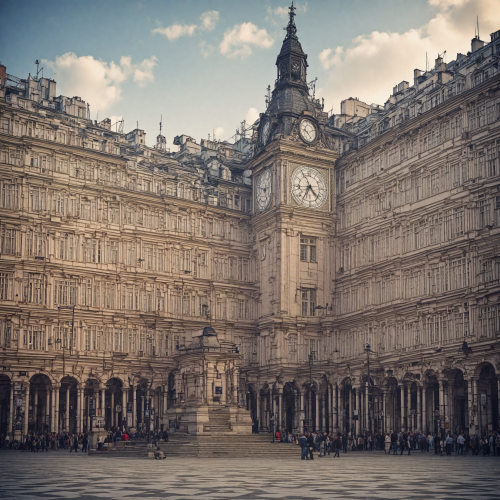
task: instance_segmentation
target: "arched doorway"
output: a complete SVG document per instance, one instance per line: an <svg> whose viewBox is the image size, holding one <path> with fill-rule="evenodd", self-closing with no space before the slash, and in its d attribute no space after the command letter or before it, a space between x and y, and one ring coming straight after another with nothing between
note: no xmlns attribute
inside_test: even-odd
<svg viewBox="0 0 500 500"><path fill-rule="evenodd" d="M112 378L107 381L106 386L105 415L106 430L114 430L121 425L123 413L122 394L122 387L123 385L121 380L117 378Z"/></svg>
<svg viewBox="0 0 500 500"><path fill-rule="evenodd" d="M6 375L2 374L0 376L0 434L6 436L9 430L8 428L9 420L9 413L11 410L10 404L11 382L10 378Z"/></svg>
<svg viewBox="0 0 500 500"><path fill-rule="evenodd" d="M450 408L450 429L456 433L463 432L468 428L468 384L464 379L462 370L456 369L450 373L450 378L452 401Z"/></svg>
<svg viewBox="0 0 500 500"><path fill-rule="evenodd" d="M30 399L28 417L28 430L35 432L42 432L50 430L50 410L51 406L50 391L52 384L48 376L44 374L36 374L30 380Z"/></svg>
<svg viewBox="0 0 500 500"><path fill-rule="evenodd" d="M298 418L296 418L298 405L297 402L297 388L294 383L287 382L283 389L283 422L281 427L284 428L288 432L292 432L298 430Z"/></svg>
<svg viewBox="0 0 500 500"><path fill-rule="evenodd" d="M486 363L481 369L477 383L477 400L478 416L479 434L483 435L499 428L498 411L498 384L494 368L490 363Z"/></svg>
<svg viewBox="0 0 500 500"><path fill-rule="evenodd" d="M59 420L57 428L62 431L73 433L77 431L77 402L78 392L77 388L78 382L74 377L66 376L61 381L61 387L59 391Z"/></svg>

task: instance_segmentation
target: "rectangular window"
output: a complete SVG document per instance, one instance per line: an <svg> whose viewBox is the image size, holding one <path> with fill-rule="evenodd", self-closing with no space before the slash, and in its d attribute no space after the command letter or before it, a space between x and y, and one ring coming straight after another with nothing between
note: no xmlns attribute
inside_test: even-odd
<svg viewBox="0 0 500 500"><path fill-rule="evenodd" d="M14 282L13 273L0 273L0 300L13 300L13 292Z"/></svg>
<svg viewBox="0 0 500 500"><path fill-rule="evenodd" d="M72 280L54 280L54 305L76 305L77 292L77 288L76 281Z"/></svg>
<svg viewBox="0 0 500 500"><path fill-rule="evenodd" d="M316 238L300 238L300 260L302 261L317 262L316 251Z"/></svg>
<svg viewBox="0 0 500 500"><path fill-rule="evenodd" d="M316 290L312 289L301 289L302 305L302 316L315 316L316 296Z"/></svg>
<svg viewBox="0 0 500 500"><path fill-rule="evenodd" d="M4 227L2 227L0 233L0 253L14 255L16 252L16 237L17 231L13 229L7 229Z"/></svg>

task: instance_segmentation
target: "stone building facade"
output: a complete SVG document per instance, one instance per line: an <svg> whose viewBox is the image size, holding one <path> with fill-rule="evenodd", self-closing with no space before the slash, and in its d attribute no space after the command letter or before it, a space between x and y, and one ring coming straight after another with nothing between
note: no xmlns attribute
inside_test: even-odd
<svg viewBox="0 0 500 500"><path fill-rule="evenodd" d="M486 431L499 426L500 211L500 32L493 33L489 44L473 38L471 52L445 64L440 56L430 71L415 70L414 83L400 82L383 107L350 98L342 102L340 115L328 116L307 83L307 58L298 39L293 9L277 63L277 79L266 109L248 131L242 128L234 143L177 136L178 152L170 152L162 135L148 148L142 129L123 134L122 125L89 120L86 103L79 97L56 96L56 81L37 76L22 80L0 71L0 432L20 436L30 430L79 431L121 425L133 427L172 425L201 434L227 424L227 431L248 432L248 415L259 429L351 431L405 429ZM203 343L206 326L218 336ZM231 417L220 420L223 407ZM216 423L209 418L219 410Z"/></svg>

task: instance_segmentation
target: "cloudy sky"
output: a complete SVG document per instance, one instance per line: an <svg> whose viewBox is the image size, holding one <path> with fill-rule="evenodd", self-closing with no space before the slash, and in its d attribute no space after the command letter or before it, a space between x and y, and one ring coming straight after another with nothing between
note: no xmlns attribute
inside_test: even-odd
<svg viewBox="0 0 500 500"><path fill-rule="evenodd" d="M148 144L154 144L161 115L168 146L172 146L173 136L185 133L199 139L215 132L217 139L231 139L242 120L254 120L265 107L266 88L276 77L275 60L280 48L287 19L287 3L276 0L192 0L186 1L134 0L63 1L51 0L18 0L14 2L0 1L0 60L10 74L24 78L36 71L34 60L41 59L45 77L54 77L58 85L57 93L69 96L77 95L90 103L91 119L110 117L114 123L120 116L125 119L125 132L138 126L146 130ZM317 97L325 97L325 108L338 113L340 100L350 97L382 104L388 97L393 86L403 80L412 82L413 68L425 69L426 51L431 62L446 50L446 61L454 60L457 52L467 53L479 15L480 38L488 42L492 32L500 29L500 0L301 0L296 3L298 36L308 57L310 81L317 77Z"/></svg>

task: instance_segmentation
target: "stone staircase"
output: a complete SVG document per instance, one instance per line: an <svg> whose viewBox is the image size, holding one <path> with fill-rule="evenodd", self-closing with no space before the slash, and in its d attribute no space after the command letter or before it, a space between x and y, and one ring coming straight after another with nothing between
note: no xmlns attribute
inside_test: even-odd
<svg viewBox="0 0 500 500"><path fill-rule="evenodd" d="M227 432L222 434L199 435L195 436L186 434L170 434L168 442L162 442L158 445L168 458L177 456L212 458L223 457L247 458L258 457L283 457L300 458L300 449L296 444L272 442L272 437L270 433L261 434L239 435Z"/></svg>
<svg viewBox="0 0 500 500"><path fill-rule="evenodd" d="M218 408L209 408L209 423L204 425L204 432L211 433L226 433L232 431L230 420L230 415L227 409L223 407Z"/></svg>

